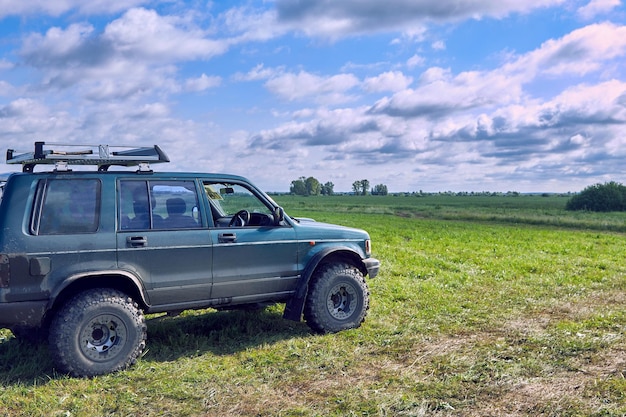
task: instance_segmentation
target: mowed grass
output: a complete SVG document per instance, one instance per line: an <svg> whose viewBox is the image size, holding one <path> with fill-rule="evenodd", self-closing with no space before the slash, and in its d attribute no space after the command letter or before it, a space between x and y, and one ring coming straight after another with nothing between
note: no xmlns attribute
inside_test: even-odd
<svg viewBox="0 0 626 417"><path fill-rule="evenodd" d="M177 317L150 316L148 327L148 350L136 366L127 371L91 379L74 379L54 372L45 346L35 346L15 340L8 330L0 330L0 415L57 416L622 416L626 414L626 276L623 214L568 213L562 209L566 200L555 197L500 197L489 200L475 197L420 198L414 197L362 197L302 198L276 197L290 214L367 229L373 238L374 255L383 262L380 276L369 281L372 307L364 324L358 329L323 336L312 334L305 324L282 320L282 305L255 312L189 311Z"/></svg>

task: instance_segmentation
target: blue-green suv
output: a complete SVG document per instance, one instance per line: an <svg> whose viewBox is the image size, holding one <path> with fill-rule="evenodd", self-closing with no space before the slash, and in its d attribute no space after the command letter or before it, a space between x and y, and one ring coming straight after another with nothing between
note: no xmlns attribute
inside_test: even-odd
<svg viewBox="0 0 626 417"><path fill-rule="evenodd" d="M357 327L364 321L369 305L369 293L364 276L376 277L380 262L371 257L370 237L365 231L288 217L280 206L243 177L220 174L153 172L150 165L170 161L158 146L132 149L104 146L87 146L77 151L37 141L34 152L18 154L8 149L6 163L23 165L22 172L12 174L2 182L0 208L0 327L9 328L17 337L34 338L47 335L57 369L76 376L92 376L120 370L132 365L145 349L147 333L144 314L209 308L226 309L285 303L284 318L305 321L316 333L334 332ZM53 164L51 170L35 172L35 166ZM75 165L94 165L97 169L73 170ZM111 166L134 167L130 169L109 170Z"/></svg>

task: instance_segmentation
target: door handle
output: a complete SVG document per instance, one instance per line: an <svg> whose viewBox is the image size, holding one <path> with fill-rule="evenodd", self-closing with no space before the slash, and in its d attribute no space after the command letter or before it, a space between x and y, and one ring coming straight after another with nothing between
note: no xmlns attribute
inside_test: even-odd
<svg viewBox="0 0 626 417"><path fill-rule="evenodd" d="M220 243L231 243L236 242L236 233L229 232L227 233L220 233L218 239Z"/></svg>
<svg viewBox="0 0 626 417"><path fill-rule="evenodd" d="M127 240L128 245L132 247L146 247L148 242L147 241L147 237L143 236L128 236L126 240Z"/></svg>

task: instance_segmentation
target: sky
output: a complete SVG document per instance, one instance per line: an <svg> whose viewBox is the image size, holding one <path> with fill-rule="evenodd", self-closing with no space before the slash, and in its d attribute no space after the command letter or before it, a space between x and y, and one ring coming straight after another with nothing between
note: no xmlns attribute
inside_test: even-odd
<svg viewBox="0 0 626 417"><path fill-rule="evenodd" d="M224 172L246 176L261 188L271 192L288 191L292 180L313 176L322 183L333 182L335 191L351 191L353 182L367 179L372 187L383 183L390 192L486 191L549 192L577 192L590 185L612 181L626 183L626 10L622 0L277 0L224 1L70 0L0 0L0 151L32 152L34 142L144 146L160 145L173 162L152 168L162 171ZM20 166L0 164L0 174L18 170Z"/></svg>

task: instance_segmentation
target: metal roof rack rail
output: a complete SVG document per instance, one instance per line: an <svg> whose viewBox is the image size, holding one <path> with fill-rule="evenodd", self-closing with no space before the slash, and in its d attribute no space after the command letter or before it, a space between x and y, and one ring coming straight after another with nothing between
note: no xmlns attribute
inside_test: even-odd
<svg viewBox="0 0 626 417"><path fill-rule="evenodd" d="M55 149L44 149L45 142L37 141L35 145L35 151L26 153L18 154L12 149L7 150L6 160L7 164L23 164L22 172L33 172L35 166L41 164L55 164L55 171L70 171L68 165L98 165L98 171L107 171L110 166L138 166L139 172L151 172L149 164L169 162L168 156L156 145L152 147L140 147L109 145L94 145L46 144L55 146ZM82 150L62 150L69 147L74 149L81 146ZM123 148L120 150L113 150L112 148Z"/></svg>

